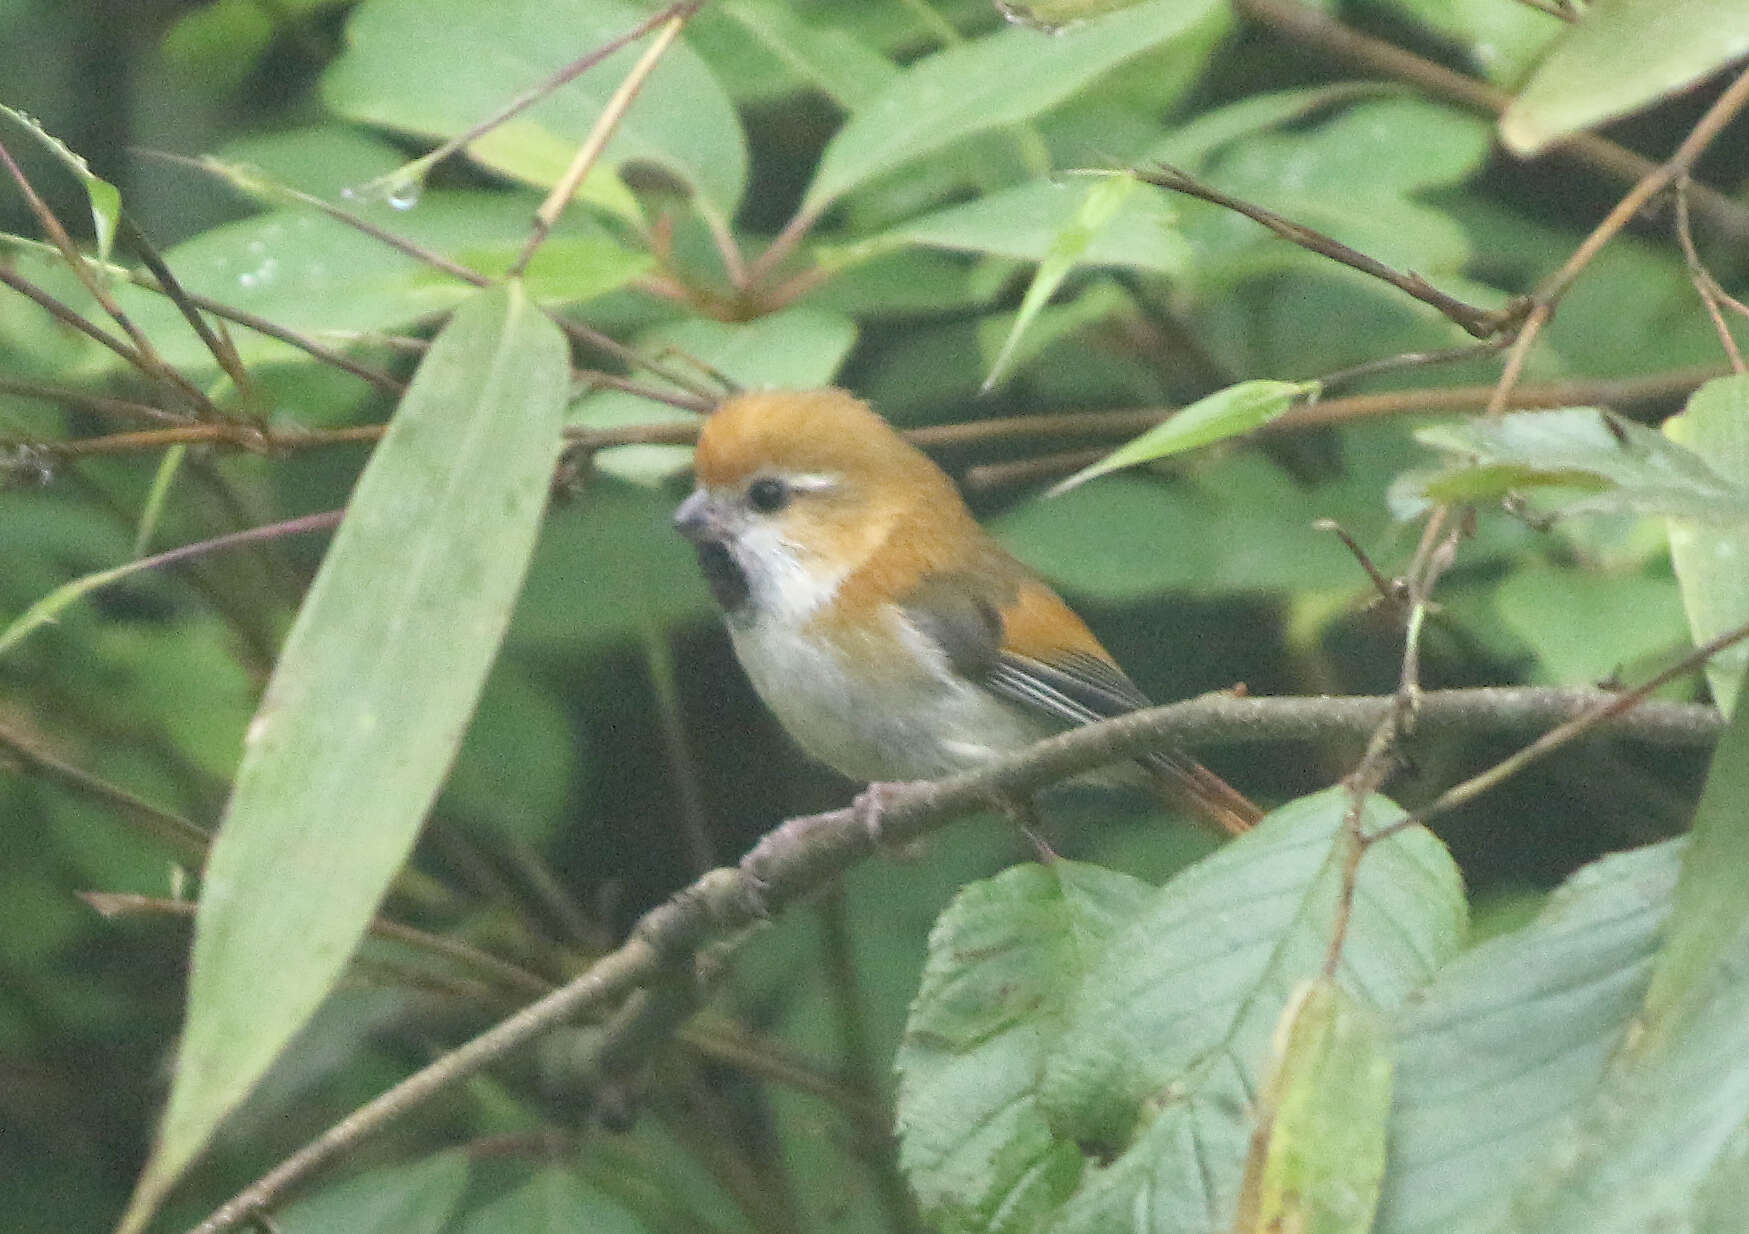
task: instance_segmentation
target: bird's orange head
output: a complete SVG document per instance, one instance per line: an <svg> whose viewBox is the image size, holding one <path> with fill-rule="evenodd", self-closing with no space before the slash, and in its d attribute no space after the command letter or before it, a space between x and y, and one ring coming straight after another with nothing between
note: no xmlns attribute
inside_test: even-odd
<svg viewBox="0 0 1749 1234"><path fill-rule="evenodd" d="M729 399L705 421L697 446L695 466L698 487L676 514L676 526L695 543L715 596L732 617L747 606L802 617L836 596L839 586L853 576L892 575L889 588L928 569L949 565L983 537L948 476L863 402L840 389L748 393Z"/></svg>

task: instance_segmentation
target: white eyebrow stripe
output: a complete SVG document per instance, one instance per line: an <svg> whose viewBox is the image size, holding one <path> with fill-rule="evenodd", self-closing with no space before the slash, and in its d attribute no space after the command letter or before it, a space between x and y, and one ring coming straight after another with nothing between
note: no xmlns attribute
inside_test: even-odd
<svg viewBox="0 0 1749 1234"><path fill-rule="evenodd" d="M788 475L781 478L793 488L805 491L819 491L836 487L841 481L841 477L835 473L801 473Z"/></svg>

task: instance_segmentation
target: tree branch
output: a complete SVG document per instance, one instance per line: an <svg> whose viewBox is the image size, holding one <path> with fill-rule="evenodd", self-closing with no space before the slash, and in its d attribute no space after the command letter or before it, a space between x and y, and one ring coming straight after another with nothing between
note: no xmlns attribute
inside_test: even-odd
<svg viewBox="0 0 1749 1234"><path fill-rule="evenodd" d="M616 1012L634 991L657 984L709 944L729 942L767 921L776 912L823 890L852 866L886 848L919 838L956 818L986 809L995 796L1030 795L1060 780L1163 744L1240 743L1364 736L1396 705L1396 697L1244 698L1219 694L1146 710L1064 733L979 769L941 780L894 786L884 795L879 837L853 807L790 819L765 835L735 867L714 869L639 920L625 943L567 984L442 1057L347 1116L213 1212L193 1234L219 1234L278 1201L290 1188L438 1093L562 1023L581 1018L600 1019ZM1607 691L1569 689L1496 688L1432 692L1422 697L1417 733L1541 731L1613 698ZM1646 702L1601 729L1663 746L1702 746L1714 739L1722 723L1709 706Z"/></svg>

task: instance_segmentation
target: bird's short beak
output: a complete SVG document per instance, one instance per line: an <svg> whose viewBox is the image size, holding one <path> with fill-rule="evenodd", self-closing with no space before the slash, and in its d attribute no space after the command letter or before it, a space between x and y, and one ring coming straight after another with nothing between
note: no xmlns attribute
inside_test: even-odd
<svg viewBox="0 0 1749 1234"><path fill-rule="evenodd" d="M698 489L685 499L675 512L674 525L678 532L693 543L698 544L721 539L723 532L717 510L708 493L703 489Z"/></svg>

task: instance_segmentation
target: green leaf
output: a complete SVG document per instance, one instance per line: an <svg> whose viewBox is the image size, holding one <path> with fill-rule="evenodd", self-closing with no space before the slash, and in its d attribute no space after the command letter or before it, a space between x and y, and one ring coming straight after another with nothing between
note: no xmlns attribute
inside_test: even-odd
<svg viewBox="0 0 1749 1234"><path fill-rule="evenodd" d="M1322 975L1306 986L1291 1002L1281 1030L1285 1041L1262 1104L1263 1133L1254 1139L1235 1230L1239 1234L1273 1234L1287 1230L1316 1234L1369 1234L1385 1167L1385 1129L1390 1102L1391 1062L1378 1014Z"/></svg>
<svg viewBox="0 0 1749 1234"><path fill-rule="evenodd" d="M1702 796L1644 1005L1621 1040L1602 1084L1563 1130L1555 1148L1544 1153L1501 1229L1526 1234L1626 1234L1642 1230L1686 1228L1714 1163L1749 1118L1749 899L1742 894L1741 872L1749 862L1749 829L1742 825L1743 803L1749 800L1749 715L1738 711L1720 739Z"/></svg>
<svg viewBox="0 0 1749 1234"><path fill-rule="evenodd" d="M354 10L347 26L348 48L322 78L323 99L335 111L357 121L433 138L449 138L467 130L590 49L624 34L646 18L648 12L622 0L509 0L486 7L466 0L368 0ZM603 166L617 169L629 162L656 163L692 187L707 212L724 221L733 215L744 190L748 166L745 142L732 104L703 61L681 41L666 51L602 154ZM642 51L638 44L620 50L535 106L468 145L468 155L494 171L544 187L555 183Z"/></svg>
<svg viewBox="0 0 1749 1234"><path fill-rule="evenodd" d="M827 257L833 263L861 260L900 245L915 245L1007 257L1022 261L1045 262L1067 232L1082 246L1077 259L1083 264L1129 267L1169 275L1181 274L1191 261L1187 245L1175 229L1175 216L1169 203L1158 193L1123 193L1115 208L1098 227L1089 231L1079 218L1089 207L1089 194L1076 194L1069 183L1034 180L926 215Z"/></svg>
<svg viewBox="0 0 1749 1234"><path fill-rule="evenodd" d="M1144 156L1143 162L1163 162L1184 167L1195 167L1231 143L1269 129L1281 128L1329 106L1391 91L1379 83L1353 82L1249 94L1245 97L1194 116L1165 137Z"/></svg>
<svg viewBox="0 0 1749 1234"><path fill-rule="evenodd" d="M1337 916L1346 839L1340 823L1350 803L1346 791L1331 789L1277 809L1257 828L1169 881L1103 951L1072 1001L1069 1026L1047 1064L1042 1096L1055 1134L1110 1162L1092 1166L1051 1228L1065 1232L1141 1229L1182 1234L1229 1229L1234 1217L1252 1133L1250 1104L1265 1082L1274 1031L1296 987L1322 972ZM1336 977L1347 992L1378 1012L1390 1013L1459 946L1465 913L1459 875L1442 846L1425 831L1410 829L1370 847L1359 867L1359 884ZM1363 825L1374 831L1402 815L1376 796L1368 802Z"/></svg>
<svg viewBox="0 0 1749 1234"><path fill-rule="evenodd" d="M452 308L472 293L472 286L343 223L306 209L274 211L208 230L170 250L165 257L187 288L341 347L350 333L391 331L426 316ZM521 249L536 201L526 193L428 192L415 208L399 212L384 202L358 201L349 205L360 217L492 277L504 273ZM549 305L585 301L627 284L650 266L650 257L622 247L600 228L572 220L561 224L525 274L530 295ZM192 369L212 369L214 361L168 300L140 289L122 287L117 294L169 363ZM241 326L231 326L232 337L246 363L308 359L302 351Z"/></svg>
<svg viewBox="0 0 1749 1234"><path fill-rule="evenodd" d="M1549 411L1523 412L1420 429L1415 436L1425 445L1462 457L1462 461L1417 486L1426 497L1436 501L1485 499L1528 488L1574 489L1596 495L1562 505L1567 514L1603 511L1675 515L1729 526L1749 519L1749 488L1717 471L1706 458L1656 431L1596 408L1567 408Z"/></svg>
<svg viewBox="0 0 1749 1234"><path fill-rule="evenodd" d="M1462 274L1474 248L1467 234L1450 214L1419 199L1426 191L1462 183L1484 167L1491 145L1487 124L1452 108L1415 99L1387 98L1357 102L1325 120L1286 131L1257 133L1222 150L1204 172L1219 187L1329 235L1395 267L1448 278ZM1181 226L1197 257L1193 271L1198 294L1209 295L1240 281L1281 270L1323 269L1329 260L1285 242L1251 220L1206 202L1180 199Z"/></svg>
<svg viewBox="0 0 1749 1234"><path fill-rule="evenodd" d="M1447 37L1459 41L1470 62L1491 81L1510 88L1522 82L1532 64L1545 52L1552 40L1569 27L1553 13L1526 3L1458 2L1451 0L1393 0L1392 8L1409 13Z"/></svg>
<svg viewBox="0 0 1749 1234"><path fill-rule="evenodd" d="M1062 281L1077 264L1084 260L1094 239L1101 234L1136 188L1134 177L1120 174L1098 180L1085 192L1073 217L1054 237L1025 294L1004 342L982 385L982 392L988 393L1006 373L1022 335L1055 293Z"/></svg>
<svg viewBox="0 0 1749 1234"><path fill-rule="evenodd" d="M1697 81L1749 51L1749 9L1736 0L1593 0L1501 116L1500 131L1504 144L1520 157L1530 157L1571 134L1642 108Z"/></svg>
<svg viewBox="0 0 1749 1234"><path fill-rule="evenodd" d="M1703 643L1749 621L1749 517L1729 524L1673 517L1666 522L1671 554L1694 642ZM1708 381L1691 396L1684 411L1666 421L1662 430L1671 439L1705 459L1723 476L1749 477L1749 377L1735 376ZM1714 656L1705 670L1710 688L1721 710L1730 714L1735 704L1737 687L1749 665L1749 644L1739 643Z"/></svg>
<svg viewBox="0 0 1749 1234"><path fill-rule="evenodd" d="M108 260L121 214L122 206L119 191L115 186L95 175L86 160L59 139L52 136L33 118L10 107L0 105L0 113L22 127L44 147L57 161L77 178L85 190L90 207L99 260Z"/></svg>
<svg viewBox="0 0 1749 1234"><path fill-rule="evenodd" d="M1058 104L1106 72L1191 28L1217 10L1211 0L1153 0L1145 5L1054 36L1016 26L942 50L911 63L896 82L856 111L828 144L801 209L815 216L851 189L966 137L1024 121Z"/></svg>
<svg viewBox="0 0 1749 1234"><path fill-rule="evenodd" d="M775 388L808 389L829 384L853 347L857 334L855 323L841 314L798 306L742 323L722 323L696 317L638 334L635 346L646 355L664 355L669 363L689 372L701 364L748 389ZM567 420L571 425L598 428L669 422L696 422L697 416L620 391L596 390L573 404ZM594 462L601 472L644 485L662 483L691 467L691 446L656 444L616 446L598 452Z"/></svg>
<svg viewBox="0 0 1749 1234"><path fill-rule="evenodd" d="M592 1234L647 1234L648 1227L615 1199L560 1165L543 1165L529 1177L466 1214L451 1227L453 1234Z"/></svg>
<svg viewBox="0 0 1749 1234"><path fill-rule="evenodd" d="M299 1199L275 1214L275 1225L286 1234L331 1234L343 1230L353 1234L436 1234L445 1229L468 1183L469 1161L466 1151L457 1148L406 1164L373 1169Z"/></svg>
<svg viewBox="0 0 1749 1234"><path fill-rule="evenodd" d="M1378 1234L1461 1234L1493 1228L1505 1215L1540 1154L1563 1136L1572 1108L1595 1091L1645 992L1680 863L1681 843L1674 841L1605 858L1579 871L1555 893L1531 925L1481 944L1446 966L1398 1015L1396 1069L1385 1190L1377 1225Z"/></svg>
<svg viewBox="0 0 1749 1234"><path fill-rule="evenodd" d="M1083 1167L1076 1147L1053 1136L1037 1097L1045 1061L1059 1037L1080 982L1114 933L1137 913L1152 888L1126 875L1062 860L1047 866L1023 865L965 888L938 921L930 936L929 958L895 1065L900 1077L897 1113L901 1165L929 1221L943 1231L989 1230L1012 1234L1035 1230L1074 1189Z"/></svg>
<svg viewBox="0 0 1749 1234"><path fill-rule="evenodd" d="M411 845L459 744L527 566L557 451L568 372L567 349L558 331L514 285L480 294L463 305L431 346L387 432L359 481L345 518L294 625L251 727L234 789L204 873L191 962L188 1014L169 1102L156 1145L123 1226L138 1231L166 1190L334 986Z"/></svg>
<svg viewBox="0 0 1749 1234"><path fill-rule="evenodd" d="M1603 573L1531 562L1512 571L1495 592L1496 607L1504 625L1536 651L1538 664L1534 679L1537 683L1573 685L1622 676L1636 680L1633 670L1660 654L1682 647L1683 632L1680 596L1667 575Z"/></svg>
<svg viewBox="0 0 1749 1234"><path fill-rule="evenodd" d="M1054 486L1047 495L1057 496L1099 476L1253 431L1283 414L1298 400L1317 396L1320 383L1250 380L1222 389L1179 410L1159 425Z"/></svg>
<svg viewBox="0 0 1749 1234"><path fill-rule="evenodd" d="M849 110L855 110L885 89L899 76L899 70L880 53L838 28L810 24L792 5L781 0L729 0L711 8L746 30L748 34L801 80Z"/></svg>

